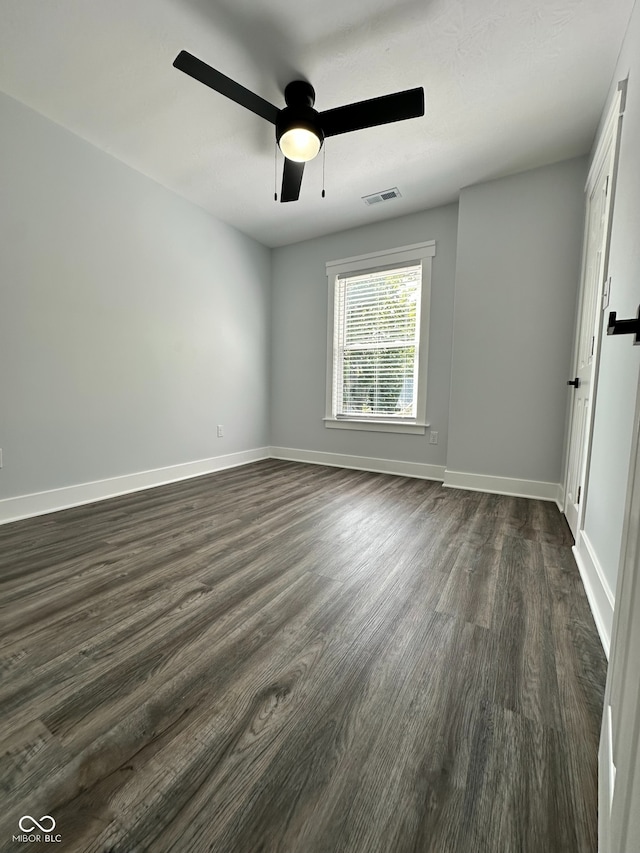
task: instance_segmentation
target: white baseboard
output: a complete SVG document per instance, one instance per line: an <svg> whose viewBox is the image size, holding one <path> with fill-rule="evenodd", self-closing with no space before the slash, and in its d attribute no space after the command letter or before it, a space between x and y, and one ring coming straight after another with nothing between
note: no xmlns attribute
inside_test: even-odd
<svg viewBox="0 0 640 853"><path fill-rule="evenodd" d="M572 551L578 567L604 651L608 659L609 655L614 605L614 597L600 565L592 545L584 531L580 531Z"/></svg>
<svg viewBox="0 0 640 853"><path fill-rule="evenodd" d="M242 465L269 457L269 448L264 447L146 471L25 495L0 500L0 524L40 515L121 495Z"/></svg>
<svg viewBox="0 0 640 853"><path fill-rule="evenodd" d="M374 458L370 457L279 447L270 447L270 454L272 458L360 470L439 481L443 481L445 466Z"/></svg>
<svg viewBox="0 0 640 853"><path fill-rule="evenodd" d="M25 495L0 500L0 524L48 513L121 495L246 464L266 458L272 458L382 473L437 481L448 487L555 501L559 503L558 495L561 487L557 484L447 471L445 466L344 454L280 447L264 447L142 472Z"/></svg>
<svg viewBox="0 0 640 853"><path fill-rule="evenodd" d="M564 513L565 503L565 493L563 484L557 484L557 488L556 503L561 513Z"/></svg>
<svg viewBox="0 0 640 853"><path fill-rule="evenodd" d="M443 486L445 487L537 499L557 502L558 496L558 484L549 482L526 480L461 472L457 471L445 470Z"/></svg>

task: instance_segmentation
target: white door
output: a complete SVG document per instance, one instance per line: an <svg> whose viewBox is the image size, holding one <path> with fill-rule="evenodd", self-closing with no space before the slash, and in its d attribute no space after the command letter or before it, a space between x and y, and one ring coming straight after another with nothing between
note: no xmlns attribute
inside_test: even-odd
<svg viewBox="0 0 640 853"><path fill-rule="evenodd" d="M585 503L584 484L587 476L595 386L602 321L603 293L607 264L616 149L620 124L621 92L618 93L599 141L587 183L585 232L578 318L573 373L567 380L568 392L571 396L571 411L565 483L564 513L576 541L582 525L582 509Z"/></svg>
<svg viewBox="0 0 640 853"><path fill-rule="evenodd" d="M640 383L637 396L629 479L622 540L621 561L618 575L611 650L607 680L599 759L599 853L632 853L640 850Z"/></svg>
<svg viewBox="0 0 640 853"><path fill-rule="evenodd" d="M575 539L579 529L580 505L585 476L586 454L589 438L590 415L598 329L599 311L604 273L603 266L605 254L605 219L608 209L610 172L608 158L603 162L587 200L587 206L582 284L582 295L577 338L577 347L574 374L569 381L575 384L567 386L572 397L571 412L571 426L565 494L565 514Z"/></svg>

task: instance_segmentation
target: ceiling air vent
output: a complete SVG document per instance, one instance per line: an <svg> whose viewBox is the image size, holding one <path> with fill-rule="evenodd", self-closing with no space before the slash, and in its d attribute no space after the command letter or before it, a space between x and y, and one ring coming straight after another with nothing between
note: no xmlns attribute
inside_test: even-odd
<svg viewBox="0 0 640 853"><path fill-rule="evenodd" d="M392 199L401 197L401 194L397 187L395 187L384 191L370 195L362 197L363 201L368 205L376 204L382 202L388 201Z"/></svg>

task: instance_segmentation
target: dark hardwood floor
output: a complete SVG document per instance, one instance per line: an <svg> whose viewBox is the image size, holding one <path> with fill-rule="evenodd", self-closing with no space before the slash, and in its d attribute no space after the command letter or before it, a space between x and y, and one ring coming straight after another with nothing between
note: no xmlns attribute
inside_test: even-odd
<svg viewBox="0 0 640 853"><path fill-rule="evenodd" d="M2 741L0 849L80 851L84 853L493 853L595 853L597 846L597 753L606 664L572 554L570 533L555 504L447 489L433 482L271 460L257 464L0 527L0 737ZM24 815L54 817L60 844L13 842Z"/></svg>

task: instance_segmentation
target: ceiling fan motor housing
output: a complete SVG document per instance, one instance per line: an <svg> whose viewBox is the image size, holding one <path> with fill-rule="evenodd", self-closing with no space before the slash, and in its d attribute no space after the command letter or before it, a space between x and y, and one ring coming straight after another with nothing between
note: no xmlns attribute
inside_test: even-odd
<svg viewBox="0 0 640 853"><path fill-rule="evenodd" d="M318 112L311 107L305 106L288 106L280 111L276 124L276 137L278 144L284 133L293 128L302 128L310 131L318 137L322 146L324 135L320 123Z"/></svg>
<svg viewBox="0 0 640 853"><path fill-rule="evenodd" d="M287 83L284 94L287 106L280 111L276 123L276 136L278 143L284 133L293 128L303 128L310 131L316 135L322 144L324 137L318 112L313 107L315 100L315 91L312 85L306 81L298 80Z"/></svg>
<svg viewBox="0 0 640 853"><path fill-rule="evenodd" d="M306 81L302 80L297 80L289 83L285 88L284 95L287 106L306 106L313 107L315 102L315 91L312 85Z"/></svg>

